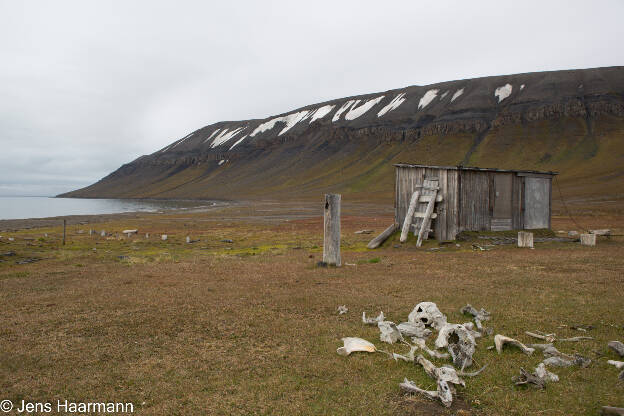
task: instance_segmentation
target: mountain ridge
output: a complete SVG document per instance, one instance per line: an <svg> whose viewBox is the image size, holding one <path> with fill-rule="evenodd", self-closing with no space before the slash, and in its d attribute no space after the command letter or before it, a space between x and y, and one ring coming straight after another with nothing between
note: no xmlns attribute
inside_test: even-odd
<svg viewBox="0 0 624 416"><path fill-rule="evenodd" d="M620 176L624 142L624 66L516 74L449 81L423 86L414 86L323 101L263 119L218 122L201 128L149 155L143 155L90 186L61 195L67 197L223 198L234 199L274 196L311 195L333 190L366 198L366 193L377 192L387 197L393 189L392 164L400 161L426 164L475 165L486 167L561 171L563 182L579 177L578 164L587 166L588 185L601 177ZM378 178L366 186L366 177ZM622 186L616 186L615 193L623 191ZM577 189L574 194L588 193Z"/></svg>

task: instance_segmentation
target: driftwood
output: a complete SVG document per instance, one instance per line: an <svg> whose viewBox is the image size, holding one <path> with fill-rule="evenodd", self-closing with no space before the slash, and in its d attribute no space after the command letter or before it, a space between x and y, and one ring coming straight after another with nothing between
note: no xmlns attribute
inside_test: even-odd
<svg viewBox="0 0 624 416"><path fill-rule="evenodd" d="M419 203L420 194L420 190L416 190L418 191L413 192L405 219L403 224L401 233L400 238L400 243L406 242L408 237L411 226L416 208Z"/></svg>
<svg viewBox="0 0 624 416"><path fill-rule="evenodd" d="M398 223L394 223L387 228L380 234L368 243L367 248L372 249L378 248L380 245L396 231L398 227Z"/></svg>
<svg viewBox="0 0 624 416"><path fill-rule="evenodd" d="M618 341L611 341L608 343L608 347L617 353L622 357L624 357L624 345L622 342Z"/></svg>
<svg viewBox="0 0 624 416"><path fill-rule="evenodd" d="M353 352L376 352L376 347L370 342L360 338L354 337L346 337L342 339L343 343L343 347L338 348L337 351L338 355L347 356Z"/></svg>
<svg viewBox="0 0 624 416"><path fill-rule="evenodd" d="M518 347L520 349L527 355L531 355L535 350L514 339L503 335L497 334L494 339L496 349L499 354L501 354L504 345L507 344Z"/></svg>
<svg viewBox="0 0 624 416"><path fill-rule="evenodd" d="M607 406L603 406L601 410L601 415L606 416L624 416L624 408L613 407Z"/></svg>

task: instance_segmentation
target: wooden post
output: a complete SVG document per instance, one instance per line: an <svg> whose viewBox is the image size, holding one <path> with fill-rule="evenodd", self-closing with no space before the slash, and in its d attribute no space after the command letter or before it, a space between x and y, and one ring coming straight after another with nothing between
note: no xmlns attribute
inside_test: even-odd
<svg viewBox="0 0 624 416"><path fill-rule="evenodd" d="M340 245L340 216L341 194L325 194L324 219L324 239L323 262L329 265L341 266Z"/></svg>
<svg viewBox="0 0 624 416"><path fill-rule="evenodd" d="M595 246L596 244L596 234L581 234L580 237L580 241L581 245L586 246Z"/></svg>
<svg viewBox="0 0 624 416"><path fill-rule="evenodd" d="M67 220L63 219L63 234L62 245L65 245L66 243L66 221Z"/></svg>
<svg viewBox="0 0 624 416"><path fill-rule="evenodd" d="M531 248L533 248L533 233L529 232L520 231L519 233L518 231L518 247Z"/></svg>

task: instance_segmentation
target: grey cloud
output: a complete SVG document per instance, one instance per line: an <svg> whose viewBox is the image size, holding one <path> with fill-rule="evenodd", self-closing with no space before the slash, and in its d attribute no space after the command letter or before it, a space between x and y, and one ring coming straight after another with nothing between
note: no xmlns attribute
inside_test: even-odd
<svg viewBox="0 0 624 416"><path fill-rule="evenodd" d="M578 1L455 1L433 2L325 1L305 2L283 1L241 2L163 1L0 1L0 195L18 192L50 195L90 184L124 163L158 149L200 127L222 120L262 118L312 103L345 96L455 79L520 72L623 65L624 50L616 45L624 36L624 27L619 21L624 13L624 3L616 0L589 3Z"/></svg>

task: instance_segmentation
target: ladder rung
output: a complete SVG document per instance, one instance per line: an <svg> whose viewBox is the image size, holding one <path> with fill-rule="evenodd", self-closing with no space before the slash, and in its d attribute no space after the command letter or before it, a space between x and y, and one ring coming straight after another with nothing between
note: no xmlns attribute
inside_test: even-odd
<svg viewBox="0 0 624 416"><path fill-rule="evenodd" d="M421 195L419 198L419 202L429 202L431 199L432 195ZM441 202L442 200L442 196L438 194L436 197L436 202Z"/></svg>
<svg viewBox="0 0 624 416"><path fill-rule="evenodd" d="M425 213L423 212L415 212L414 215L415 218L423 218L425 217ZM432 213L430 217L432 219L436 218L437 216L437 214L436 213Z"/></svg>
<svg viewBox="0 0 624 416"><path fill-rule="evenodd" d="M440 189L439 187L426 186L420 185L418 185L414 187L415 189L432 190L436 190L436 191Z"/></svg>

